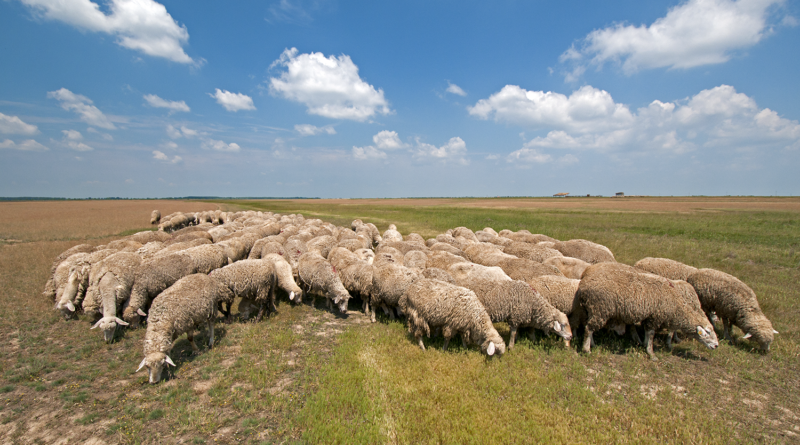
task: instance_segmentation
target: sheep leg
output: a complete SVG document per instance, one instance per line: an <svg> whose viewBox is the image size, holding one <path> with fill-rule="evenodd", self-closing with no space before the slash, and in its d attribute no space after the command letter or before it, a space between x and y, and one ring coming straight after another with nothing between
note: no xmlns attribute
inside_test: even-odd
<svg viewBox="0 0 800 445"><path fill-rule="evenodd" d="M266 309L266 304L264 303L262 303L259 308L259 312L258 313L255 321L259 323L262 319Z"/></svg>
<svg viewBox="0 0 800 445"><path fill-rule="evenodd" d="M642 341L639 335L638 330L635 325L631 325L631 330L630 328L632 338L636 344L641 345L642 345Z"/></svg>
<svg viewBox="0 0 800 445"><path fill-rule="evenodd" d="M462 335L461 337L462 343L462 347L466 349L467 347L466 335Z"/></svg>
<svg viewBox="0 0 800 445"><path fill-rule="evenodd" d="M515 341L517 333L517 326L510 326L510 335L509 344L508 346L509 350L513 348Z"/></svg>
<svg viewBox="0 0 800 445"><path fill-rule="evenodd" d="M416 335L418 342L418 343L422 350L424 351L426 350L423 341L422 336L419 334Z"/></svg>
<svg viewBox="0 0 800 445"><path fill-rule="evenodd" d="M724 338L729 341L732 345L736 345L736 341L733 337L731 331L731 323L729 319L723 317L722 322L723 320L724 332Z"/></svg>
<svg viewBox="0 0 800 445"><path fill-rule="evenodd" d="M209 340L208 345L209 349L213 347L214 343L214 323L213 318L208 320L208 330Z"/></svg>
<svg viewBox="0 0 800 445"><path fill-rule="evenodd" d="M447 326L443 328L442 333L444 337L444 341L442 350L446 352L449 342L450 339L453 335L452 329L448 326Z"/></svg>
<svg viewBox="0 0 800 445"><path fill-rule="evenodd" d="M582 349L584 353L590 353L591 348L591 344L593 343L592 335L593 337L593 331L587 326L585 330L584 337L584 339Z"/></svg>
<svg viewBox="0 0 800 445"><path fill-rule="evenodd" d="M656 361L659 359L655 355L653 351L653 341L655 333L655 329L647 329L645 333L645 348L647 353L652 361Z"/></svg>
<svg viewBox="0 0 800 445"><path fill-rule="evenodd" d="M535 329L531 328L528 333L528 337L531 342L535 342L536 340L536 336Z"/></svg>
<svg viewBox="0 0 800 445"><path fill-rule="evenodd" d="M187 338L191 345L194 353L200 352L199 351L199 349L196 344L194 338L193 331L192 333L191 331L187 333Z"/></svg>
<svg viewBox="0 0 800 445"><path fill-rule="evenodd" d="M667 335L667 346L670 352L674 351L673 350L673 348L672 341L674 332L673 331L669 331Z"/></svg>
<svg viewBox="0 0 800 445"><path fill-rule="evenodd" d="M678 344L682 341L677 331L674 331L672 337L672 341L674 344Z"/></svg>

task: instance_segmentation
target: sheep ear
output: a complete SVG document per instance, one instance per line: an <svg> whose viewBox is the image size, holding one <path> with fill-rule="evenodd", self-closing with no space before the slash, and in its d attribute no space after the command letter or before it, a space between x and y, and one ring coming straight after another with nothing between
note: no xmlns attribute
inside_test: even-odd
<svg viewBox="0 0 800 445"><path fill-rule="evenodd" d="M700 326L697 326L696 331L697 335L702 336L703 336L707 335L706 331Z"/></svg>
<svg viewBox="0 0 800 445"><path fill-rule="evenodd" d="M101 319L97 321L90 329L90 330L93 329L97 328L104 319Z"/></svg>
<svg viewBox="0 0 800 445"><path fill-rule="evenodd" d="M335 305L336 304L339 304L340 300L340 297L336 297L334 300Z"/></svg>
<svg viewBox="0 0 800 445"><path fill-rule="evenodd" d="M174 367L176 366L169 356L165 356L165 362Z"/></svg>
<svg viewBox="0 0 800 445"><path fill-rule="evenodd" d="M117 324L125 326L129 325L130 324L126 322L119 318L115 317L115 320Z"/></svg>
<svg viewBox="0 0 800 445"><path fill-rule="evenodd" d="M778 331L773 329L773 334L779 334L779 332Z"/></svg>
<svg viewBox="0 0 800 445"><path fill-rule="evenodd" d="M138 310L137 308L137 314L144 317L144 316L148 316L147 315L140 307Z"/></svg>
<svg viewBox="0 0 800 445"><path fill-rule="evenodd" d="M554 328L556 332L560 332L562 328L561 324L557 321L554 321Z"/></svg>
<svg viewBox="0 0 800 445"><path fill-rule="evenodd" d="M295 294L293 290L289 295L290 301L294 301L295 297Z"/></svg>
<svg viewBox="0 0 800 445"><path fill-rule="evenodd" d="M493 342L490 342L488 347L487 348L487 354L488 356L492 356L495 352L495 346Z"/></svg>
<svg viewBox="0 0 800 445"><path fill-rule="evenodd" d="M750 333L748 333L741 338L746 339L753 337L752 336L752 334Z"/></svg>
<svg viewBox="0 0 800 445"><path fill-rule="evenodd" d="M137 372L141 370L145 365L146 361L146 358L144 358L135 372Z"/></svg>
<svg viewBox="0 0 800 445"><path fill-rule="evenodd" d="M68 301L66 304L67 308L72 312L75 312L75 307L71 301Z"/></svg>

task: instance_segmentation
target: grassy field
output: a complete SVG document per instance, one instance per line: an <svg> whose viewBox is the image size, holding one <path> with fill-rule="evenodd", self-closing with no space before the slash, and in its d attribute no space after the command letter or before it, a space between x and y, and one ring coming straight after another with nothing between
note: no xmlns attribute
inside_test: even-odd
<svg viewBox="0 0 800 445"><path fill-rule="evenodd" d="M573 198L569 199L345 200L178 202L108 202L0 203L0 370L0 443L215 443L596 443L787 443L800 442L800 199L792 198ZM146 228L150 209L167 209L253 209L300 214L347 226L354 217L373 222L382 230L394 222L402 233L418 232L427 238L455 226L525 229L562 239L583 238L607 245L621 262L631 264L645 256L660 256L732 273L754 288L764 311L780 333L768 355L759 354L747 340L711 351L692 340L679 343L672 353L657 342L658 362L648 361L645 352L625 338L599 334L591 356L564 349L555 338L521 339L514 351L492 361L455 343L445 354L437 340L423 353L407 335L403 323L379 317L378 323L368 323L355 300L346 319L307 304L293 306L281 299L278 314L261 323L217 324L218 345L193 356L187 340L179 340L171 356L178 365L167 382L148 386L145 372L133 373L142 357L143 330L127 330L110 346L83 320L63 321L40 295L53 257L68 247L81 242L100 244L128 232ZM509 329L501 324L498 330L507 337Z"/></svg>

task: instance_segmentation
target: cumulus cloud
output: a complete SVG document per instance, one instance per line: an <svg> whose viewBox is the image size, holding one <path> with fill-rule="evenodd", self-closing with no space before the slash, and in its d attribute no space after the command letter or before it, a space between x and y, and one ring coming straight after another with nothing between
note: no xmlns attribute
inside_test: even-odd
<svg viewBox="0 0 800 445"><path fill-rule="evenodd" d="M452 83L448 81L448 87L446 90L447 92L461 96L466 96L467 94L464 90L457 85Z"/></svg>
<svg viewBox="0 0 800 445"><path fill-rule="evenodd" d="M183 47L188 43L189 35L185 26L178 25L163 5L152 0L110 0L106 3L109 14L104 13L98 4L87 0L20 0L23 4L27 5L43 18L64 22L81 30L105 33L116 37L118 45L155 57L159 57L183 64L199 63L185 53Z"/></svg>
<svg viewBox="0 0 800 445"><path fill-rule="evenodd" d="M63 144L72 149L76 151L92 151L93 147L89 146L82 142L80 142L83 138L82 134L75 130L61 130L64 135L63 140Z"/></svg>
<svg viewBox="0 0 800 445"><path fill-rule="evenodd" d="M9 139L5 139L4 141L0 142L0 149L11 149L23 151L45 151L50 150L45 146L32 139L22 141L18 144L13 141Z"/></svg>
<svg viewBox="0 0 800 445"><path fill-rule="evenodd" d="M465 142L459 137L453 137L445 144L439 147L422 142L418 138L416 146L413 151L414 158L422 160L437 160L446 161L451 160L466 165L470 161L464 157L467 151Z"/></svg>
<svg viewBox="0 0 800 445"><path fill-rule="evenodd" d="M772 28L768 21L772 7L783 3L783 0L689 0L670 9L666 16L658 19L649 26L637 26L619 23L609 27L593 31L562 54L559 61L572 65L572 70L566 74L566 81L576 81L584 72L588 63L600 67L607 62L619 63L625 73L630 74L643 69L666 67L671 68L688 68L705 65L723 63L729 60L736 51L743 50L756 44L769 34Z"/></svg>
<svg viewBox="0 0 800 445"><path fill-rule="evenodd" d="M33 135L38 133L38 129L37 126L25 123L18 116L10 116L0 113L0 133L7 134L14 134Z"/></svg>
<svg viewBox="0 0 800 445"><path fill-rule="evenodd" d="M294 126L295 131L299 133L302 136L311 136L324 133L327 134L332 135L336 134L336 130L331 126L318 127L313 125L307 124L299 124Z"/></svg>
<svg viewBox="0 0 800 445"><path fill-rule="evenodd" d="M168 124L166 128L167 135L172 139L178 139L184 137L190 139L198 135L198 132L189 128L185 126L181 126L179 129L170 124Z"/></svg>
<svg viewBox="0 0 800 445"><path fill-rule="evenodd" d="M352 150L353 155L355 159L363 160L374 159L384 159L388 156L385 152L378 149L373 146L358 147L354 146Z"/></svg>
<svg viewBox="0 0 800 445"><path fill-rule="evenodd" d="M271 67L280 66L286 69L280 76L269 80L271 93L305 105L308 113L335 119L346 119L358 121L364 121L379 113L385 115L391 113L389 106L382 89L377 89L360 78L357 67L347 55L325 57L322 53L300 54L296 47L284 51L279 59L274 62Z"/></svg>
<svg viewBox="0 0 800 445"><path fill-rule="evenodd" d="M210 138L203 141L201 145L202 149L208 149L217 151L228 152L239 152L241 148L238 144L234 143L228 144L220 140L215 140Z"/></svg>
<svg viewBox="0 0 800 445"><path fill-rule="evenodd" d="M154 159L174 164L179 162L183 160L182 159L181 157L176 155L170 160L168 156L164 153L160 151L156 150L155 149L152 153Z"/></svg>
<svg viewBox="0 0 800 445"><path fill-rule="evenodd" d="M800 146L800 123L784 118L768 108L760 109L753 99L726 84L699 92L692 97L673 102L656 100L632 113L625 105L615 103L608 93L586 85L568 97L557 93L525 90L515 86L507 86L490 98L479 101L469 112L475 116L547 131L546 136L539 136L525 143L523 148L512 153L508 159L530 162L547 162L555 160L542 150L553 149L612 151L653 151L674 154L679 154L704 148L723 147L728 150L757 147L784 149ZM576 162L570 158L563 161Z"/></svg>
<svg viewBox="0 0 800 445"><path fill-rule="evenodd" d="M183 101L169 101L162 98L156 95L152 94L148 94L143 96L148 105L155 108L165 108L170 110L170 112L189 112L190 110L189 106Z"/></svg>
<svg viewBox="0 0 800 445"><path fill-rule="evenodd" d="M80 94L76 94L65 88L59 90L48 92L46 97L55 99L59 101L61 107L65 110L74 112L78 114L81 120L88 124L102 128L109 129L116 129L113 123L98 108L94 106L89 98Z"/></svg>
<svg viewBox="0 0 800 445"><path fill-rule="evenodd" d="M380 132L373 136L373 141L375 145L378 149L387 150L391 150L403 148L407 146L407 144L404 144L400 139L398 135L395 131L389 131L385 130Z"/></svg>
<svg viewBox="0 0 800 445"><path fill-rule="evenodd" d="M228 111L236 112L240 110L256 110L251 97L240 93L232 93L226 90L215 89L215 94L210 94L208 95L216 99L217 103L223 106Z"/></svg>

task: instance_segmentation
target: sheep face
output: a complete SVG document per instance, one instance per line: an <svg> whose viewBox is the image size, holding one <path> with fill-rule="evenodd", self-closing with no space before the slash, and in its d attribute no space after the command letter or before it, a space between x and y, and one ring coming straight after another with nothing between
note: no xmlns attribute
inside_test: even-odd
<svg viewBox="0 0 800 445"><path fill-rule="evenodd" d="M707 327L697 326L695 330L695 336L699 341L710 349L716 349L718 346L718 340L715 332L712 326L709 324Z"/></svg>
<svg viewBox="0 0 800 445"><path fill-rule="evenodd" d="M104 334L104 340L108 343L112 342L117 325L128 325L128 323L116 317L103 317L90 329L94 329L100 327Z"/></svg>
<svg viewBox="0 0 800 445"><path fill-rule="evenodd" d="M556 318L556 320L552 321L552 328L553 332L564 339L564 340L569 341L572 339L572 333L567 316L564 314L559 312Z"/></svg>
<svg viewBox="0 0 800 445"><path fill-rule="evenodd" d="M499 356L505 353L506 346L503 340L497 334L497 338L493 338L487 339L481 344L481 351L488 356L492 356L496 354Z"/></svg>
<svg viewBox="0 0 800 445"><path fill-rule="evenodd" d="M140 364L137 372L144 367L148 367L149 377L149 384L155 384L159 382L165 366L170 365L175 366L174 362L164 353L160 352L156 352L147 355Z"/></svg>
<svg viewBox="0 0 800 445"><path fill-rule="evenodd" d="M329 297L337 306L340 312L344 314L347 314L348 303L350 296L346 290L342 289L342 291L334 291Z"/></svg>
<svg viewBox="0 0 800 445"><path fill-rule="evenodd" d="M760 348L763 352L768 352L771 344L774 339L774 334L778 333L773 327L768 319L762 314L757 314L752 316L752 319L747 324L753 326L746 334L743 338L747 339L751 339L757 342Z"/></svg>

